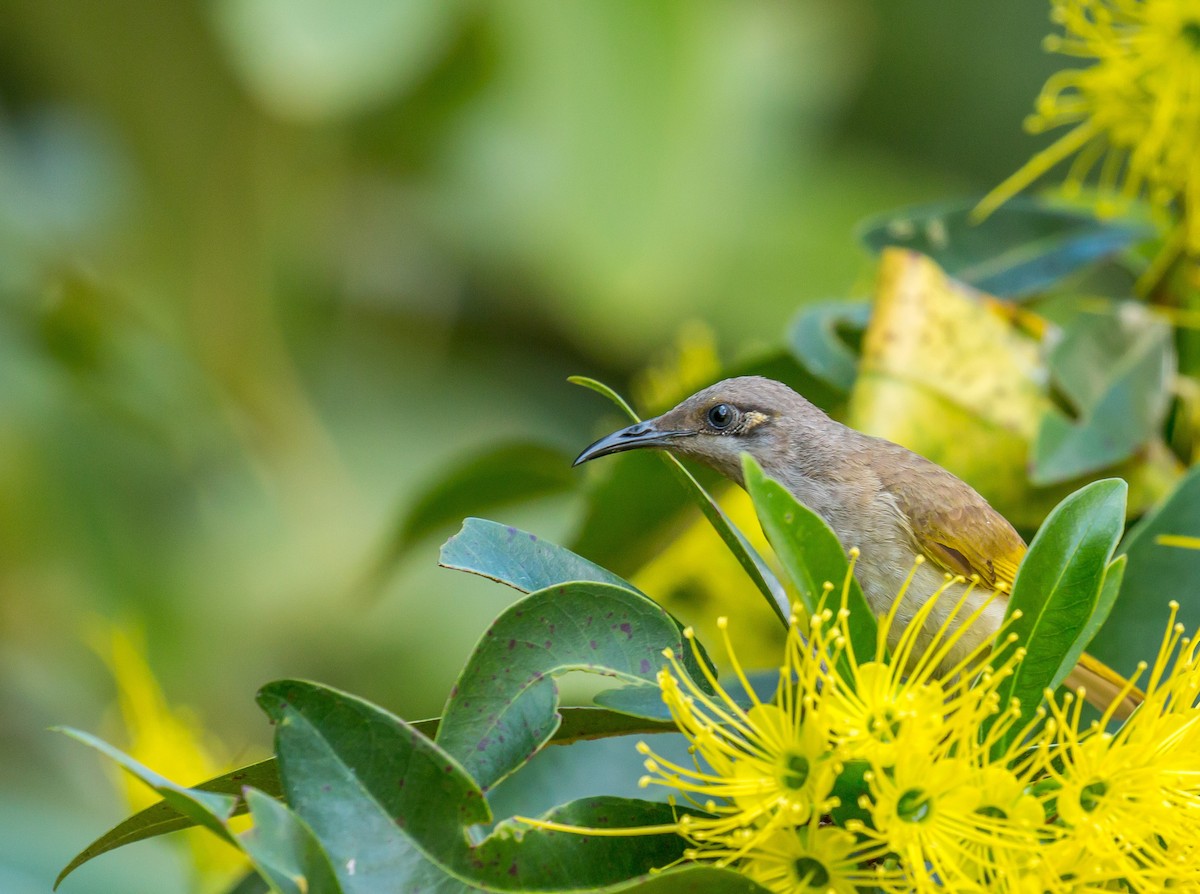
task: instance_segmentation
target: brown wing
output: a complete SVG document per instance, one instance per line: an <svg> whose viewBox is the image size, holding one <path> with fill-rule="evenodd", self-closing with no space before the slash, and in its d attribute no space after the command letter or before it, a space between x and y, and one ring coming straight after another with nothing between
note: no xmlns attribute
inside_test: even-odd
<svg viewBox="0 0 1200 894"><path fill-rule="evenodd" d="M1027 547L1014 528L971 487L941 467L897 445L881 442L890 448L876 454L880 459L871 464L884 489L892 495L910 523L916 544L926 556L947 571L967 577L977 573L984 584L996 588L1010 588Z"/></svg>

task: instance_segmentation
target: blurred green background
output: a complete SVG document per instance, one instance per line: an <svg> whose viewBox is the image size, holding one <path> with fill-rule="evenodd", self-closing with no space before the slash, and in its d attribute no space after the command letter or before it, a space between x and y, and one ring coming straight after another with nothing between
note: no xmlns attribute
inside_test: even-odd
<svg viewBox="0 0 1200 894"><path fill-rule="evenodd" d="M266 754L271 732L252 700L259 684L283 676L306 676L365 696L411 718L435 715L475 639L512 593L435 567L436 541L406 560L374 601L355 590L398 515L437 468L476 447L533 431L568 450L586 445L608 408L564 379L577 372L624 386L689 319L709 322L726 354L776 342L799 304L862 291L872 265L852 236L858 218L900 205L982 192L1020 164L1035 145L1019 125L1054 62L1038 48L1048 26L1046 2L678 2L210 0L206 2L0 0L0 892L45 892L62 863L127 812L100 758L46 728L64 723L114 737L114 683L85 637L97 617L146 626L149 659L171 702L191 706L237 764ZM65 892L186 891L189 875L177 850L158 840L104 857L64 883ZM570 499L515 510L504 519L558 538L573 519Z"/></svg>

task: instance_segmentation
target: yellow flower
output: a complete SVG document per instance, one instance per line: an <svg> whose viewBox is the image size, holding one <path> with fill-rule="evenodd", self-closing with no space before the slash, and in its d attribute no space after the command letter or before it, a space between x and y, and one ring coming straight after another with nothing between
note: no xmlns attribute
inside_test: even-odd
<svg viewBox="0 0 1200 894"><path fill-rule="evenodd" d="M1037 855L1044 815L1039 801L1027 793L1021 781L1002 766L980 767L961 757L933 759L927 753L904 751L889 772L871 771L868 776L874 802L870 809L875 828L862 831L866 840L874 840L898 855L914 891L974 890L1005 890L1006 881Z"/></svg>
<svg viewBox="0 0 1200 894"><path fill-rule="evenodd" d="M755 828L758 834L741 842L720 860L726 863L778 827L800 825L837 805L830 793L842 765L821 724L815 721L815 675L811 660L801 667L788 660L779 672L786 682L799 675L807 690L782 685L780 698L773 704L759 703L729 645L727 619L717 620L735 673L753 699L750 709L742 709L700 660L715 695L706 694L682 670L672 652L665 652L673 667L658 674L664 701L681 732L691 741L697 760L695 767L684 767L656 756L645 743L639 743L639 750L648 757L642 785L663 785L683 794L713 817L682 817L680 830L699 845L714 842L726 847L739 830ZM692 630L684 631L699 659Z"/></svg>
<svg viewBox="0 0 1200 894"><path fill-rule="evenodd" d="M848 652L852 680L842 680L831 662L822 670L823 699L832 733L844 759L863 759L880 768L890 767L902 752L915 752L933 756L945 755L972 742L984 720L1000 714L996 689L1024 652L1010 649L1000 669L986 667L983 662L1001 642L999 635L981 637L974 649L947 668L948 657L986 609L986 602L969 614L964 611L974 586L964 587L943 623L930 634L927 623L938 604L962 578L951 578L922 604L901 632L891 662L884 661L884 646L906 600L912 573L880 624L875 660L857 664ZM833 651L828 634L820 624L814 624L809 637L817 651ZM844 618L833 630L834 637L844 636ZM923 562L919 557L913 570Z"/></svg>
<svg viewBox="0 0 1200 894"><path fill-rule="evenodd" d="M1099 185L1103 198L1097 209L1102 214L1112 213L1144 193L1158 209L1167 211L1173 203L1180 222L1172 241L1192 253L1200 252L1200 81L1200 0L1052 0L1052 18L1065 32L1046 38L1047 49L1091 61L1089 67L1059 71L1048 79L1035 103L1035 112L1025 124L1034 133L1067 125L1072 128L992 191L978 206L977 212L986 215L1065 158L1076 156L1064 181L1066 190L1077 192L1088 174L1099 165Z"/></svg>
<svg viewBox="0 0 1200 894"><path fill-rule="evenodd" d="M1093 726L1081 726L1080 701L1073 696L1039 709L1024 729L1013 728L1022 714L1015 703L1001 706L998 689L1024 655L1003 632L985 636L963 659L946 666L985 609L966 610L971 591L954 578L918 609L897 638L888 636L907 594L907 585L880 624L875 654L860 663L851 652L845 586L840 610L822 606L804 625L792 614L775 699L743 705L705 668L707 689L689 677L672 651L658 681L675 724L690 742L693 760L689 767L660 758L643 742L638 748L647 758L643 786L666 786L698 809L666 824L636 829L583 829L535 820L524 821L547 829L599 835L678 834L690 842L681 860L733 867L779 894L825 891L938 892L952 891L1081 894L1111 890L1200 890L1200 643L1185 638L1173 619L1148 676L1145 702L1117 733L1105 731L1123 693ZM730 643L726 619L717 622L737 682L752 692ZM936 601L956 598L943 623L930 631ZM897 643L889 660L884 653L889 638ZM699 649L690 629L685 633L699 659ZM838 793L855 795L855 803L842 803ZM862 769L864 787L855 787L854 775ZM836 588L826 583L826 606Z"/></svg>
<svg viewBox="0 0 1200 894"><path fill-rule="evenodd" d="M754 881L779 894L803 894L807 892L834 892L838 894L855 894L864 889L896 891L901 878L894 868L884 864L880 859L883 855L879 848L861 842L854 834L832 826L822 826L815 819L793 830L776 832L761 841L741 865L741 870Z"/></svg>
<svg viewBox="0 0 1200 894"><path fill-rule="evenodd" d="M1054 787L1054 806L1067 840L1048 856L1042 875L1064 875L1098 884L1123 879L1137 890L1159 890L1169 883L1200 885L1200 864L1195 858L1200 839L1200 715L1195 704L1200 685L1200 662L1195 641L1184 638L1182 625L1174 623L1178 605L1172 602L1170 624L1149 676L1145 702L1116 733L1107 732L1111 711L1097 722L1083 724L1080 698L1050 701L1048 726L1037 749L1040 772Z"/></svg>
<svg viewBox="0 0 1200 894"><path fill-rule="evenodd" d="M639 747L648 757L643 785L664 785L682 794L710 815L680 817L678 831L696 845L686 856L726 865L744 859L748 865L771 866L776 886L789 878L778 854L790 852L779 843L840 804L830 792L847 759L868 762L873 798L859 804L871 812L876 829L863 828L860 841L875 860L891 851L922 869L939 858L941 878L991 878L1021 863L1010 851L1034 849L1043 814L1038 800L1025 796L1022 779L1002 766L987 774L992 742L1012 724L1015 712L999 710L996 688L1023 654L1013 649L998 669L980 667L998 637L987 637L951 669L942 666L983 608L964 617L970 589L959 595L944 624L930 634L925 623L957 579L952 579L918 609L899 637L891 663L884 660L884 645L908 588L882 623L875 658L859 665L848 651L848 613L825 608L809 620L807 637L793 614L775 703L741 708L707 670L712 697L689 679L671 652L665 652L671 665L659 675L664 701L680 730L692 742L697 766L687 768L656 757L644 743ZM718 621L736 678L749 690L747 680L729 644L727 620ZM967 839L942 860L947 841L964 834ZM993 717L993 736L980 740L980 725ZM849 679L839 677L839 665L849 667ZM1001 857L992 854L993 845L1005 848ZM945 682L933 675L948 670Z"/></svg>

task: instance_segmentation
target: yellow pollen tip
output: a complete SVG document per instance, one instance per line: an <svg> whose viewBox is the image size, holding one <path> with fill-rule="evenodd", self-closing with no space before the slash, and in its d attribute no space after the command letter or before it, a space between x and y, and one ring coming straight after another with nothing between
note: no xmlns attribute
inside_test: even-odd
<svg viewBox="0 0 1200 894"><path fill-rule="evenodd" d="M1168 605L1170 609L1177 611L1180 607L1180 603L1176 600L1171 600Z"/></svg>
<svg viewBox="0 0 1200 894"><path fill-rule="evenodd" d="M917 555L914 559L914 565L918 566L924 564L926 560L924 555Z"/></svg>
<svg viewBox="0 0 1200 894"><path fill-rule="evenodd" d="M694 629L690 626L683 629L683 635L686 639L691 640L694 638L695 634Z"/></svg>
<svg viewBox="0 0 1200 894"><path fill-rule="evenodd" d="M725 616L721 616L716 619L716 625L719 629L723 630L727 628L728 624L728 618Z"/></svg>
<svg viewBox="0 0 1200 894"><path fill-rule="evenodd" d="M1010 614L1010 619L1015 620L1019 619L1019 618L1023 617L1023 610L1017 609Z"/></svg>
<svg viewBox="0 0 1200 894"><path fill-rule="evenodd" d="M664 657L669 658L673 658L673 651L669 648L664 648L661 653Z"/></svg>
<svg viewBox="0 0 1200 894"><path fill-rule="evenodd" d="M857 559L861 554L860 548L856 546L849 549L848 554L851 558Z"/></svg>
<svg viewBox="0 0 1200 894"><path fill-rule="evenodd" d="M650 749L646 742L640 740L635 747L639 754L646 755L650 753Z"/></svg>
<svg viewBox="0 0 1200 894"><path fill-rule="evenodd" d="M644 775L638 779L638 788L647 788L651 783L651 777Z"/></svg>

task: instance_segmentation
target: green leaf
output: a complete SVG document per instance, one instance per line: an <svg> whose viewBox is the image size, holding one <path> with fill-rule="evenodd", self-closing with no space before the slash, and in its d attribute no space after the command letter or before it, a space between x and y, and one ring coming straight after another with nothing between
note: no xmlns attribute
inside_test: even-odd
<svg viewBox="0 0 1200 894"><path fill-rule="evenodd" d="M201 825L227 841L234 842L225 826L226 821L234 814L239 800L237 796L188 788L174 783L151 770L116 748L88 733L70 728L60 728L61 732L100 752L158 793L173 811L188 818L191 824ZM73 870L100 852L89 847L75 857L60 873L55 882L55 889Z"/></svg>
<svg viewBox="0 0 1200 894"><path fill-rule="evenodd" d="M609 584L637 592L636 588L620 577L562 547L516 528L477 518L467 518L459 533L450 538L442 547L439 559L440 566L483 576L527 593L570 581L591 581Z"/></svg>
<svg viewBox="0 0 1200 894"><path fill-rule="evenodd" d="M1065 680L1110 614L1115 603L1120 590L1127 562L1126 556L1119 555L1108 564L1097 601L1088 618L1086 623L1073 644L1064 657L1058 671L1054 675L1051 687L1055 688Z"/></svg>
<svg viewBox="0 0 1200 894"><path fill-rule="evenodd" d="M276 724L276 748L289 804L311 827L330 856L345 894L414 891L442 871L470 884L501 891L560 890L614 886L679 859L687 842L672 833L631 837L589 836L549 832L507 821L476 846L469 844L466 828L491 821L481 789L452 757L398 718L354 696L301 681L282 681L263 687L258 701ZM620 827L671 823L674 809L670 805L597 797L552 810L548 820L575 825Z"/></svg>
<svg viewBox="0 0 1200 894"><path fill-rule="evenodd" d="M1007 629L1018 636L1015 645L1026 648L1026 654L1000 688L1000 704L1007 704L1011 697L1019 698L1023 721L1032 717L1046 689L1053 686L1068 654L1073 650L1097 607L1107 568L1123 529L1127 486L1121 479L1106 479L1089 484L1066 498L1053 510L1033 540L1015 579L1006 614ZM1017 722L1013 728L1018 730L1024 722Z"/></svg>
<svg viewBox="0 0 1200 894"><path fill-rule="evenodd" d="M1179 619L1193 630L1200 622L1200 587L1195 586L1200 577L1200 551L1163 545L1156 542L1159 535L1183 535L1200 536L1200 466L1194 466L1181 480L1170 496L1128 532L1118 551L1128 559L1119 595L1109 618L1096 635L1090 647L1092 653L1121 673L1131 674L1139 660L1149 660L1158 650L1166 625L1169 599L1180 602Z"/></svg>
<svg viewBox="0 0 1200 894"><path fill-rule="evenodd" d="M768 477L750 454L742 454L743 475L764 532L810 616L827 607L836 611L840 610L842 586L846 588L846 602L850 644L857 662L864 663L875 659L878 634L877 622L850 567L843 548L836 535L820 517L799 502L778 482ZM838 664L845 680L852 681L848 657L843 655ZM826 591L826 582L832 586L832 591Z"/></svg>
<svg viewBox="0 0 1200 894"><path fill-rule="evenodd" d="M288 807L267 794L249 788L244 791L244 799L253 820L253 827L237 836L238 844L251 860L261 877L267 881L273 891L279 894L308 894L315 891L324 894L343 894L328 856L310 828Z"/></svg>
<svg viewBox="0 0 1200 894"><path fill-rule="evenodd" d="M519 442L491 447L481 452L452 462L413 500L408 502L406 511L397 520L393 531L370 572L368 586L375 586L427 536L459 523L462 518L534 498L568 491L577 483L570 466L570 458L560 450L536 442Z"/></svg>
<svg viewBox="0 0 1200 894"><path fill-rule="evenodd" d="M681 625L653 601L635 591L601 582L573 582L542 589L513 604L493 622L476 646L448 699L436 739L440 747L457 758L486 791L517 769L552 737L559 722L557 689L551 675L571 670L581 670L651 683L665 662L662 652L669 648L694 680L704 679L691 647L683 638Z"/></svg>
<svg viewBox="0 0 1200 894"><path fill-rule="evenodd" d="M282 681L265 685L258 695L259 704L276 725L275 748L286 801L313 831L331 860L344 894L381 894L438 887L446 882L444 870L428 860L411 838L414 834L423 839L461 837L461 827L490 821L490 813L477 787L454 761L408 724L359 699L306 682Z"/></svg>
<svg viewBox="0 0 1200 894"><path fill-rule="evenodd" d="M790 609L786 591L769 567L745 537L728 518L720 507L681 463L667 451L657 451L672 472L694 498L700 509L782 621L786 623ZM573 376L568 381L591 389L609 398L635 422L642 420L619 395L603 384L585 377Z"/></svg>
<svg viewBox="0 0 1200 894"><path fill-rule="evenodd" d="M893 245L930 256L951 275L992 295L1022 298L1155 234L1149 222L1129 220L1099 220L1089 212L1051 206L1033 198L1019 197L1011 199L978 224L970 219L976 202L965 200L906 208L866 220L859 228L860 239L874 252Z"/></svg>
<svg viewBox="0 0 1200 894"><path fill-rule="evenodd" d="M177 810L172 804L164 800L140 811L122 822L95 840L77 855L63 872L63 877L80 865L108 851L143 840L194 826L195 822L190 816ZM247 785L274 795L281 795L274 757L238 769L192 787L191 790L238 796ZM244 803L239 803L235 809L235 815L245 811Z"/></svg>
<svg viewBox="0 0 1200 894"><path fill-rule="evenodd" d="M871 312L871 304L863 302L835 301L808 305L801 309L793 321L786 336L787 343L794 357L812 374L835 389L844 397L848 395L857 377L859 354L843 338L842 331L846 329L856 330L860 334L865 328Z"/></svg>
<svg viewBox="0 0 1200 894"><path fill-rule="evenodd" d="M1031 482L1039 486L1059 483L1104 469L1129 458L1160 431L1170 404L1170 382L1175 366L1170 327L1137 304L1127 303L1108 313L1084 312L1075 316L1049 357L1052 377L1079 417L1074 421L1055 408L1043 415L1032 453Z"/></svg>
<svg viewBox="0 0 1200 894"><path fill-rule="evenodd" d="M548 744L565 745L578 741L613 736L675 732L675 725L634 718L614 711L585 707L567 707L558 709L563 720ZM103 853L136 842L194 826L195 822L165 801L160 801L128 818L94 841L75 858L64 874ZM254 787L273 797L281 797L283 792L278 776L276 761L273 757L227 773L193 786L194 790L239 796L245 787ZM433 737L440 721L434 719L410 723L412 727L427 737ZM238 804L233 815L245 813L245 802Z"/></svg>

